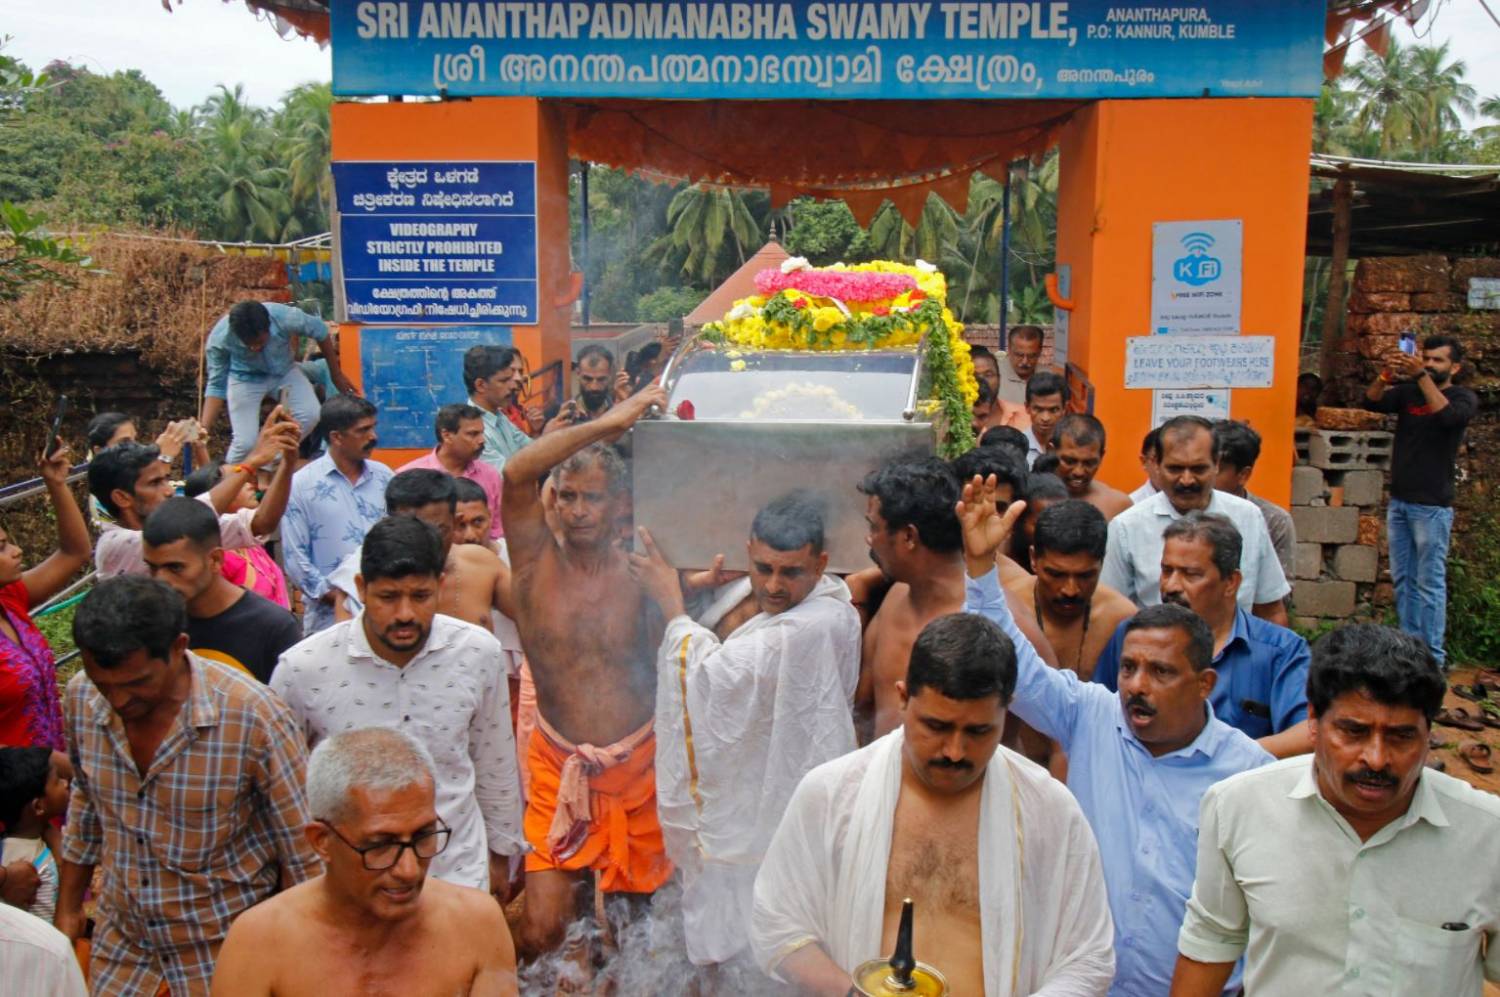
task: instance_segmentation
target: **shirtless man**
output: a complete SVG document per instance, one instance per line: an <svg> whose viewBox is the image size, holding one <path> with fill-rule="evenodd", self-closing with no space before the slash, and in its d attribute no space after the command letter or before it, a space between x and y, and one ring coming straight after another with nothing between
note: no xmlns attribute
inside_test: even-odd
<svg viewBox="0 0 1500 997"><path fill-rule="evenodd" d="M493 608L514 619L508 567L488 548L471 543L454 543L457 492L455 479L443 472L429 469L405 470L390 480L385 496L388 515L410 515L435 527L443 541L445 566L439 598L438 612L493 631L491 612ZM355 583L361 553L357 550L329 576L329 585L338 593L335 609L336 622L352 618L360 609Z"/></svg>
<svg viewBox="0 0 1500 997"><path fill-rule="evenodd" d="M1007 590L1022 602L1026 611L1041 625L1062 667L1073 670L1081 680L1090 680L1097 660L1120 623L1135 614L1136 606L1124 596L1098 582L1107 543L1107 526L1103 514L1092 504L1072 499L1049 506L1037 519L1030 551L1036 575L1005 583Z"/></svg>
<svg viewBox="0 0 1500 997"><path fill-rule="evenodd" d="M1054 449L1059 461L1057 473L1067 488L1071 498L1083 500L1099 509L1107 521L1133 505L1129 496L1094 478L1105 454L1106 433L1103 424L1094 416L1081 413L1069 413L1060 420L1054 431Z"/></svg>
<svg viewBox="0 0 1500 997"><path fill-rule="evenodd" d="M534 851L527 856L525 902L519 934L522 954L529 957L556 947L579 912L579 885L594 878L605 893L651 894L671 875L656 810L654 766L655 652L663 634L658 615L632 576L617 526L628 497L626 470L620 457L606 442L619 438L652 406L666 407L666 393L657 385L619 402L586 423L544 435L509 458L504 469L503 513L512 566L516 615L537 695L537 730L530 738L525 763L530 775L525 831ZM541 485L550 474L553 486L544 508ZM548 507L554 513L558 534L548 527Z"/></svg>
<svg viewBox="0 0 1500 997"><path fill-rule="evenodd" d="M1099 853L1080 807L1062 784L999 743L1015 681L1017 654L1013 640L991 622L963 614L941 616L921 630L898 688L900 726L876 742L812 770L799 784L767 852L755 884L750 943L760 967L805 994L840 997L851 991L851 973L864 961L888 957L893 950L904 898L914 900L913 954L944 974L951 994L991 997L1039 993L1103 996L1110 986L1114 967L1110 918Z"/></svg>
<svg viewBox="0 0 1500 997"><path fill-rule="evenodd" d="M474 544L496 550L496 542L491 539L490 532L492 517L487 498L481 486L467 478L454 478L457 502L455 510L453 543L458 544Z"/></svg>
<svg viewBox="0 0 1500 997"><path fill-rule="evenodd" d="M211 991L214 997L322 997L328 995L460 994L475 997L506 997L517 994L514 951L501 907L483 891L426 877L431 859L446 847L449 833L435 810L435 768L428 750L408 734L389 728L363 728L335 735L317 745L307 769L307 786L312 822L305 826L306 837L321 858L325 872L246 911L234 921L217 960Z"/></svg>
<svg viewBox="0 0 1500 997"><path fill-rule="evenodd" d="M883 735L899 725L901 708L897 685L905 672L917 634L933 619L963 609L965 577L959 524L953 511L959 496L959 481L950 466L935 458L897 461L868 475L858 488L868 497L866 516L870 556L890 586L864 633L860 683L855 702L857 723L865 740ZM1036 647L1046 648L1046 640L1033 624L1028 634ZM868 590L868 582L850 589Z"/></svg>

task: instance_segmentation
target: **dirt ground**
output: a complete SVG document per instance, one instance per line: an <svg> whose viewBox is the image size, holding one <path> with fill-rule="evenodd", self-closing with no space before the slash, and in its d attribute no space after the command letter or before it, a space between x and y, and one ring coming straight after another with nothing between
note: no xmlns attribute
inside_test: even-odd
<svg viewBox="0 0 1500 997"><path fill-rule="evenodd" d="M1444 762L1446 772L1475 786L1493 793L1500 793L1500 766L1494 762L1500 760L1500 731L1490 727L1480 732L1472 732L1442 725L1433 724L1433 738L1445 743L1444 747L1433 750L1432 754ZM1489 745L1496 759L1491 762L1496 771L1490 774L1481 774L1475 771L1458 756L1459 746L1475 741ZM1471 716L1479 712L1479 705L1452 692L1452 685L1473 684L1477 669L1456 667L1450 675L1450 690L1444 702L1445 708L1452 709L1462 707ZM1483 997L1500 997L1500 984L1486 984Z"/></svg>

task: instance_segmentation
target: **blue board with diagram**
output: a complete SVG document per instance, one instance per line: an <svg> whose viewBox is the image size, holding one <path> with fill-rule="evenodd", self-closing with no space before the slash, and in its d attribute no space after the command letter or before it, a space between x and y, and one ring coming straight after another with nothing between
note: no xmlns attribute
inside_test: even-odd
<svg viewBox="0 0 1500 997"><path fill-rule="evenodd" d="M360 348L364 395L378 408L377 433L381 449L431 448L435 445L434 424L437 411L443 405L467 401L462 374L464 352L476 345L512 345L511 329L507 326L424 327L366 326L360 330Z"/></svg>

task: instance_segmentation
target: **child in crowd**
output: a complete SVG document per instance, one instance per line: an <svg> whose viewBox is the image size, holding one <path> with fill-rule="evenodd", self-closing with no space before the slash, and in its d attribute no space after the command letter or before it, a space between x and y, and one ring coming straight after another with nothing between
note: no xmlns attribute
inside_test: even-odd
<svg viewBox="0 0 1500 997"><path fill-rule="evenodd" d="M257 545L236 550L225 549L222 573L227 580L260 595L285 609L290 609L290 595L284 573L270 553L263 546ZM222 478L222 464L212 463L194 471L184 482L184 494L189 497L196 497L211 490ZM259 504L259 481L247 482L226 511L231 513L248 508L256 508Z"/></svg>
<svg viewBox="0 0 1500 997"><path fill-rule="evenodd" d="M44 747L0 747L0 819L4 836L0 864L22 861L31 862L38 872L40 884L29 912L51 923L55 909L59 877L56 855L60 848L60 836L54 821L64 813L68 802L71 766L67 756Z"/></svg>

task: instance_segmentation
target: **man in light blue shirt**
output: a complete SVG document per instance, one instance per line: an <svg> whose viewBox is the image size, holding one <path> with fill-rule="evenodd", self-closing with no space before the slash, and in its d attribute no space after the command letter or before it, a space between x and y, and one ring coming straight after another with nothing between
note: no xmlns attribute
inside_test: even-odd
<svg viewBox="0 0 1500 997"><path fill-rule="evenodd" d="M312 634L333 624L335 592L328 578L348 554L359 549L370 527L385 516L385 490L394 473L384 465L367 457L377 445L375 405L354 395L339 395L323 404L319 419L327 438L327 453L298 470L292 481L291 494L281 525L287 575L301 591L305 600L304 633Z"/></svg>
<svg viewBox="0 0 1500 997"><path fill-rule="evenodd" d="M470 348L463 356L463 376L470 404L481 410L485 445L479 459L499 471L503 471L505 461L518 450L531 442L531 437L514 424L505 411L515 403L521 389L522 377L520 353L512 347L489 344L481 344Z"/></svg>
<svg viewBox="0 0 1500 997"><path fill-rule="evenodd" d="M1187 606L1208 624L1214 638L1213 668L1218 675L1210 701L1217 717L1256 740L1275 757L1282 758L1311 751L1307 712L1307 676L1311 656L1307 641L1291 630L1255 617L1237 606L1236 595L1240 582L1241 535L1224 517L1195 512L1171 523L1165 532L1160 587L1163 602ZM1125 630L1120 625L1099 658L1091 679L1115 691Z"/></svg>
<svg viewBox="0 0 1500 997"><path fill-rule="evenodd" d="M316 394L293 354L292 338L300 336L316 341L328 363L330 379L340 393L353 393L353 387L339 367L338 358L324 321L285 304L242 301L232 307L209 332L206 348L207 375L202 423L207 428L212 427L223 410L228 407L232 436L225 463L237 464L251 449L259 430L261 401L284 388L288 391L287 405L306 438L316 424L319 406Z"/></svg>
<svg viewBox="0 0 1500 997"><path fill-rule="evenodd" d="M1116 974L1111 997L1160 997L1168 992L1177 955L1177 936L1191 891L1196 860L1198 807L1203 793L1220 779L1267 764L1272 757L1242 733L1216 719L1208 702L1216 676L1209 666L1213 641L1207 625L1187 608L1169 604L1145 609L1127 625L1118 696L1069 672L1048 667L1014 623L1000 586L994 558L1022 509L1018 502L1002 517L996 509L993 485L977 489L970 483L959 506L968 572L966 609L995 621L1017 646L1018 676L1010 710L1038 731L1059 741L1069 758L1068 783L1098 838L1115 930Z"/></svg>

